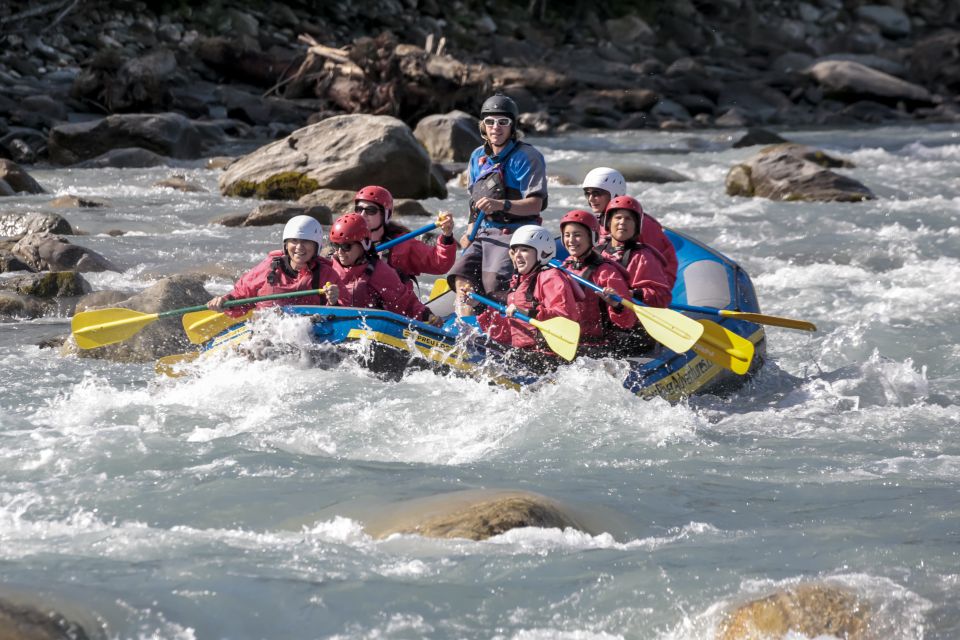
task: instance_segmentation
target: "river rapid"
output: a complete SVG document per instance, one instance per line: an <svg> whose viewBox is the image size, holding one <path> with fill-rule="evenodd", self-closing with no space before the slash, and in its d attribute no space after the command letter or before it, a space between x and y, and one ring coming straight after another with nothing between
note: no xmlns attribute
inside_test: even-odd
<svg viewBox="0 0 960 640"><path fill-rule="evenodd" d="M879 198L858 204L789 203L727 197L722 186L729 167L757 150L729 148L737 133L579 133L532 140L546 155L549 173L580 177L593 166L648 161L691 176L691 182L629 185L651 214L736 259L753 277L763 312L816 322L816 334L767 327L767 364L741 391L725 397L701 396L676 404L630 396L604 368L580 363L563 370L557 384L519 393L463 379L415 371L398 382L380 380L350 363L324 371L295 360L255 361L228 357L177 380L156 375L152 366L75 358L35 346L40 339L69 332L68 316L0 325L0 592L52 604L98 637L175 639L242 638L640 638L684 640L710 637L726 607L801 582L818 581L848 588L870 603L875 638L952 639L960 636L960 134L948 127L780 132L857 163L845 172L869 186ZM210 292L220 293L278 243L281 227L233 229L209 224L218 215L250 211L253 203L217 196L217 173L194 163L178 169L92 170L33 168L30 172L49 192L104 198L110 206L65 213L70 222L90 234L70 239L113 260L123 272L85 275L95 288L137 292L168 275L202 270L211 274ZM395 502L466 489L518 489L539 492L588 514L596 533L522 528L483 542L398 535L375 541L363 531L364 518ZM552 183L546 222L552 229L566 209L584 207L581 189ZM152 186L178 170L208 193L185 193ZM451 199L424 204L454 210L462 230L467 205L464 190L451 183ZM51 195L4 198L6 210L44 211Z"/></svg>

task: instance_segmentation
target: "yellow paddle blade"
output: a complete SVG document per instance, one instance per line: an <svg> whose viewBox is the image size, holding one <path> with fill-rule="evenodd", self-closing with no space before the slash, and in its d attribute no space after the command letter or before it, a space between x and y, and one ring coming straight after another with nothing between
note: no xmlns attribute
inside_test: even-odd
<svg viewBox="0 0 960 640"><path fill-rule="evenodd" d="M144 327L158 319L159 313L148 314L124 308L110 308L104 309L85 311L75 314L71 321L71 331L80 349L90 349L123 341L133 336Z"/></svg>
<svg viewBox="0 0 960 640"><path fill-rule="evenodd" d="M747 312L743 312L727 310L719 310L719 315L733 318L755 323L807 331L816 331L817 329L813 323L806 321L763 314Z"/></svg>
<svg viewBox="0 0 960 640"><path fill-rule="evenodd" d="M563 317L555 317L544 321L530 319L530 323L539 329L549 347L558 355L571 362L575 358L580 336L580 325L571 319Z"/></svg>
<svg viewBox="0 0 960 640"><path fill-rule="evenodd" d="M697 354L712 362L741 375L745 374L749 369L754 353L754 344L748 340L710 320L701 319L697 321L704 326L704 334L693 348Z"/></svg>
<svg viewBox="0 0 960 640"><path fill-rule="evenodd" d="M179 368L193 361L201 354L198 352L186 352L188 353L177 354L163 357L157 360L155 367L156 373L172 377L180 377L186 374Z"/></svg>
<svg viewBox="0 0 960 640"><path fill-rule="evenodd" d="M645 330L655 340L677 353L684 353L692 348L704 332L703 326L696 321L673 310L662 308L637 305L628 299L623 299L623 304L633 309Z"/></svg>
<svg viewBox="0 0 960 640"><path fill-rule="evenodd" d="M445 277L437 279L434 283L428 299L428 303L450 291L449 283Z"/></svg>
<svg viewBox="0 0 960 640"><path fill-rule="evenodd" d="M252 310L239 317L232 317L223 313L210 310L205 310L184 314L182 321L183 327L191 343L201 344L233 326L249 319L254 314Z"/></svg>

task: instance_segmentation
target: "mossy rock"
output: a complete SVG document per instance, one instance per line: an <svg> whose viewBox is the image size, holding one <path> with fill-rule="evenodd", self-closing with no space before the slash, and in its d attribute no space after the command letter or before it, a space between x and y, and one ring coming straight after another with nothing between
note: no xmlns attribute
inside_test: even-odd
<svg viewBox="0 0 960 640"><path fill-rule="evenodd" d="M303 173L290 171L275 174L260 182L241 180L236 182L226 189L223 195L239 197L255 197L260 199L279 200L295 200L320 188L319 182Z"/></svg>
<svg viewBox="0 0 960 640"><path fill-rule="evenodd" d="M18 293L43 298L50 298L82 295L88 292L90 288L84 279L78 273L71 271L47 272L13 279Z"/></svg>

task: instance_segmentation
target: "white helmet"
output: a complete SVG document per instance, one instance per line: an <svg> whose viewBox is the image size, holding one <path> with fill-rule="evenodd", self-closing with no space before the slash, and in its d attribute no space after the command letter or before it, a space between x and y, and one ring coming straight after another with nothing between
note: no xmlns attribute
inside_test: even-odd
<svg viewBox="0 0 960 640"><path fill-rule="evenodd" d="M547 229L541 226L535 225L525 225L518 228L512 235L510 242L510 247L519 246L527 246L536 250L540 264L545 264L556 255L556 247L555 240Z"/></svg>
<svg viewBox="0 0 960 640"><path fill-rule="evenodd" d="M315 218L305 215L299 215L290 219L286 224L283 231L282 241L284 242L289 239L300 239L313 241L317 243L318 254L323 245L323 234L321 225Z"/></svg>
<svg viewBox="0 0 960 640"><path fill-rule="evenodd" d="M604 167L597 167L588 172L581 186L583 188L593 188L605 190L610 193L611 199L626 194L626 182L623 175L615 169Z"/></svg>

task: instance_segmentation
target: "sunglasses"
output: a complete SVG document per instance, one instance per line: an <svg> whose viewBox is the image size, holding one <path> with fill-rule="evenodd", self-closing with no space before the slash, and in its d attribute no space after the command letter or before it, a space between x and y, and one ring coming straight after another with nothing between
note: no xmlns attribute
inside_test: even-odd
<svg viewBox="0 0 960 640"><path fill-rule="evenodd" d="M489 127L496 125L503 127L509 126L513 121L509 118L505 117L495 118L491 117L487 117L483 119L483 124Z"/></svg>
<svg viewBox="0 0 960 640"><path fill-rule="evenodd" d="M355 206L354 212L359 214L372 216L377 214L381 212L380 208L376 206Z"/></svg>
<svg viewBox="0 0 960 640"><path fill-rule="evenodd" d="M347 251L351 250L353 246L358 243L352 242L348 243L330 243L331 249L336 252L337 251Z"/></svg>
<svg viewBox="0 0 960 640"><path fill-rule="evenodd" d="M604 196L608 194L608 192L602 190L584 189L584 194L586 198L600 197Z"/></svg>

